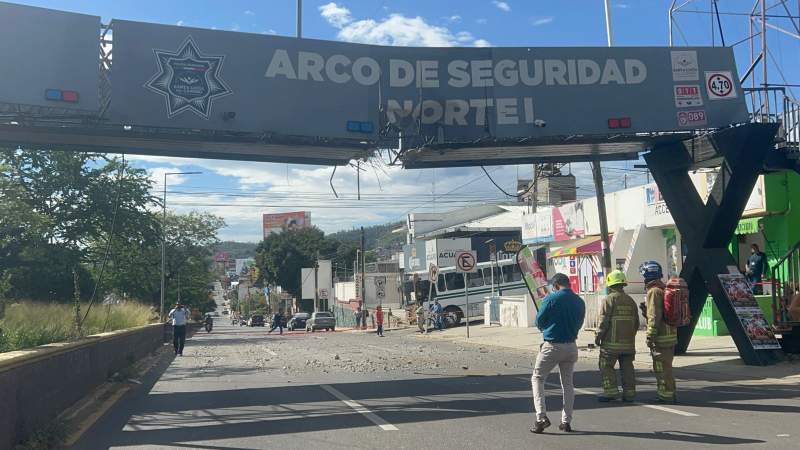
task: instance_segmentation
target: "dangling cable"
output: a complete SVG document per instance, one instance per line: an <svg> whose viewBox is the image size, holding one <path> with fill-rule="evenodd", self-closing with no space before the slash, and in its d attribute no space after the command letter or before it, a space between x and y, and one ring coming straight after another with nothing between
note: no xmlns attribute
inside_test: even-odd
<svg viewBox="0 0 800 450"><path fill-rule="evenodd" d="M119 205L120 194L122 189L122 184L125 168L125 156L123 152L122 157L122 164L119 171L117 185L117 190L115 198L115 203L112 218L111 227L106 245L105 252L100 272L94 286L91 298L85 314L81 322L81 326L87 318L92 306L96 299L96 295L102 280L110 253L116 222Z"/></svg>

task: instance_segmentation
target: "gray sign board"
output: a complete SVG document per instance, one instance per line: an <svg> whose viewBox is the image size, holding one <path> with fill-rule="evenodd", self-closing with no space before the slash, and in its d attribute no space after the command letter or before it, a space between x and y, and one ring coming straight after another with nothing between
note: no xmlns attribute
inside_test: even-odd
<svg viewBox="0 0 800 450"><path fill-rule="evenodd" d="M87 111L96 114L99 106L98 97L100 38L100 17L64 12L0 2L0 84L0 103L25 105ZM63 95L64 90L68 92L67 97Z"/></svg>
<svg viewBox="0 0 800 450"><path fill-rule="evenodd" d="M612 135L718 127L749 120L731 49L691 47L545 48L425 48L375 46L160 25L114 20L114 48L112 121L124 124L274 133L280 135L376 140L381 129L407 136L425 136L437 142L468 142L487 136L502 139L580 135Z"/></svg>

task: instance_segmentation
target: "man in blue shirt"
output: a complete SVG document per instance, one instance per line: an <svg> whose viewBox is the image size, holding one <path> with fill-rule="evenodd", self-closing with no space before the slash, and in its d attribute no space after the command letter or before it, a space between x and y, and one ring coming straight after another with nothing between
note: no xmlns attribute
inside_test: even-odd
<svg viewBox="0 0 800 450"><path fill-rule="evenodd" d="M579 331L583 324L585 313L585 302L571 290L569 278L560 272L552 277L553 292L544 297L536 318L537 326L542 332L544 341L540 346L532 376L532 385L536 418L532 432L538 434L551 425L546 413L544 384L549 373L558 365L560 375L563 399L563 407L561 423L559 429L566 432L572 432L571 424L574 399L573 370L578 358L576 341Z"/></svg>

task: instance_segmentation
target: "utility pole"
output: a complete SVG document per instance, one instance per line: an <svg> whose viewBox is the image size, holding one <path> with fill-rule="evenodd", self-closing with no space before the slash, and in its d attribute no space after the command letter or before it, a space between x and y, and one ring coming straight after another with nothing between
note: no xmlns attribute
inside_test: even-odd
<svg viewBox="0 0 800 450"><path fill-rule="evenodd" d="M609 240L609 235L607 217L607 213L604 194L603 181L600 162L596 160L592 162L592 170L596 193L601 234L602 258L604 276L611 272L611 260Z"/></svg>
<svg viewBox="0 0 800 450"><path fill-rule="evenodd" d="M365 296L365 263L366 259L365 254L365 238L364 229L362 225L360 229L361 233L361 238L360 242L361 250L361 259L360 263L361 265L360 269L361 273L361 278L360 282L361 286L361 296L362 310L366 307Z"/></svg>
<svg viewBox="0 0 800 450"><path fill-rule="evenodd" d="M603 184L603 180L600 161L594 160L592 163L592 170L595 187L597 201L601 238L603 273L604 277L610 273L611 269L611 264L610 245L607 216ZM605 0L605 16L608 48L611 47L613 43L609 0Z"/></svg>
<svg viewBox="0 0 800 450"><path fill-rule="evenodd" d="M296 0L296 38L302 38L302 0Z"/></svg>
<svg viewBox="0 0 800 450"><path fill-rule="evenodd" d="M189 175L202 174L202 172L165 172L164 175L163 191L162 208L162 226L161 259L161 275L160 298L160 320L164 321L165 299L165 277L166 255L166 215L167 193L167 175Z"/></svg>
<svg viewBox="0 0 800 450"><path fill-rule="evenodd" d="M318 274L319 250L316 254L316 259L314 265L314 312L318 311L319 298L318 287Z"/></svg>

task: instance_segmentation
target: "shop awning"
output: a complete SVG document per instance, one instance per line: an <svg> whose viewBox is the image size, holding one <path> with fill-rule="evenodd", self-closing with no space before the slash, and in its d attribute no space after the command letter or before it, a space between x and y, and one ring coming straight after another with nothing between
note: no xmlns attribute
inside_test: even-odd
<svg viewBox="0 0 800 450"><path fill-rule="evenodd" d="M759 232L758 223L761 217L753 217L747 218L739 220L734 234L738 235L755 234Z"/></svg>
<svg viewBox="0 0 800 450"><path fill-rule="evenodd" d="M602 252L601 237L599 236L591 236L561 243L559 247L553 248L548 256L549 258L553 258L573 255L594 254Z"/></svg>

